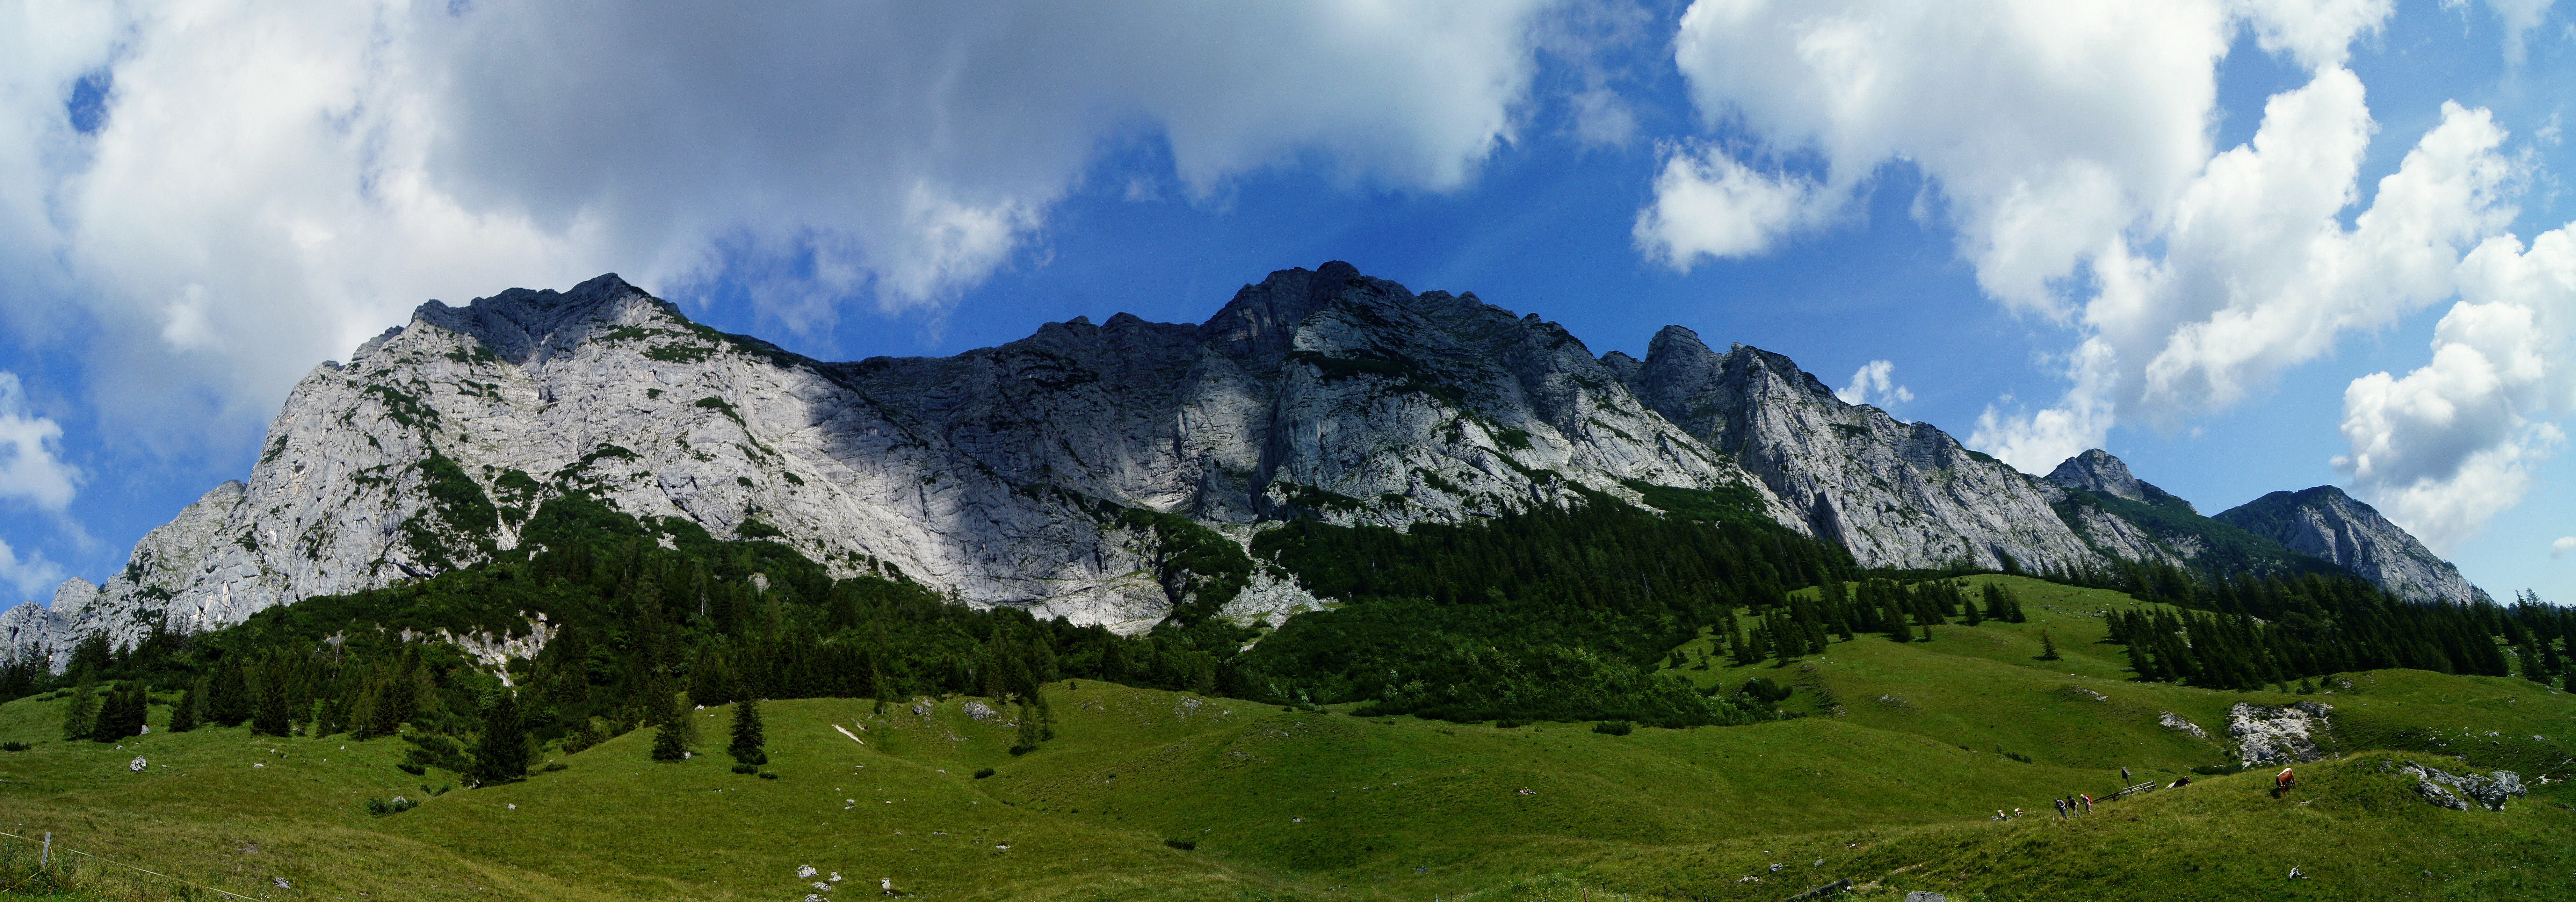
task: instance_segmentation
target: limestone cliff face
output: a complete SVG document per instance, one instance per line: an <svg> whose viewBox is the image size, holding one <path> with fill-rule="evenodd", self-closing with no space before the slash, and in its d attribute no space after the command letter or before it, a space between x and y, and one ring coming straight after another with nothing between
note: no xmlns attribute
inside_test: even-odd
<svg viewBox="0 0 2576 902"><path fill-rule="evenodd" d="M1022 341L948 358L822 363L703 327L612 274L563 292L514 290L459 308L432 302L342 363L320 365L292 391L248 480L219 487L139 543L125 572L102 586L68 582L51 608L27 604L0 617L0 637L16 649L46 643L60 656L92 630L129 643L156 621L191 630L228 626L268 606L395 583L522 551L518 531L546 498L578 492L651 522L680 517L722 537L771 534L844 575L890 567L974 605L1013 605L1130 631L1152 625L1180 601L1154 575L1158 538L1117 515L1125 507L1180 514L1246 539L1255 523L1304 515L1346 523L1452 522L1576 498L1575 487L1635 499L1626 480L1690 487L1754 483L1749 475L1649 410L1562 328L1455 295L1423 294L1331 264L1273 274L1200 326L1153 324L1128 316L1048 325ZM1793 520L1790 509L1765 496L1774 516Z"/></svg>
<svg viewBox="0 0 2576 902"><path fill-rule="evenodd" d="M2469 584L2454 565L2438 557L2414 537L2367 505L2333 486L2320 486L2296 492L2279 491L2216 515L2215 519L2279 542L2293 551L2332 561L2390 591L2419 600L2442 599L2457 602L2490 598L2483 590Z"/></svg>
<svg viewBox="0 0 2576 902"><path fill-rule="evenodd" d="M1127 631L1151 627L1192 591L1158 573L1162 539L1138 512L1175 514L1244 542L1266 524L1309 516L1339 524L1457 523L1600 493L1642 504L1631 484L1749 488L1766 514L1792 530L1845 545L1864 566L2094 567L2113 559L2192 561L2191 532L2121 516L2119 503L2191 510L2096 450L2040 480L1966 448L1939 429L1843 402L1784 357L1740 345L1721 355L1678 326L1656 335L1644 361L1615 352L1598 358L1558 325L1441 291L1419 293L1335 263L1271 273L1200 325L1150 323L1129 315L1049 324L1023 340L948 357L825 363L704 327L612 274L563 292L516 289L457 308L433 301L341 362L318 365L289 395L247 480L220 485L138 543L124 571L100 585L71 579L52 603L0 612L0 652L50 645L59 664L77 638L97 631L130 643L152 628L213 629L306 597L359 591L525 552L520 532L546 499L578 493L668 530L685 521L722 538L770 536L842 574L897 571L970 605L1007 605ZM2295 516L2292 545L2438 594L2465 587L2455 572L2364 506L2329 504ZM1275 620L1320 601L1267 572L1225 609L1235 617Z"/></svg>
<svg viewBox="0 0 2576 902"><path fill-rule="evenodd" d="M1959 561L2000 568L2007 556L2023 568L2098 565L2102 556L2052 510L2047 484L1986 455L1970 451L1930 424L1901 422L1872 406L1847 404L1785 357L1738 344L1721 356L1690 331L1675 325L1656 335L1642 364L1619 355L1604 365L1622 373L1647 405L1753 473L1815 533L1843 543L1864 566L1936 567Z"/></svg>

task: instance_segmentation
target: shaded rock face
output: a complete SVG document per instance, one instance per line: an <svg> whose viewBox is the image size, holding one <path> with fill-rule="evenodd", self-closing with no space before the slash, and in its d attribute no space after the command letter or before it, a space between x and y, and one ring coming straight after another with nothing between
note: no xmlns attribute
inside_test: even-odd
<svg viewBox="0 0 2576 902"><path fill-rule="evenodd" d="M652 523L678 517L721 537L775 535L840 576L898 572L976 606L1008 605L1128 631L1149 627L1182 601L1154 577L1160 538L1119 515L1130 508L1180 514L1246 541L1256 524L1301 516L1350 525L1464 521L1600 493L1635 501L1627 480L1693 488L1750 485L1775 519L1805 522L1742 469L1639 402L1615 373L1557 325L1443 292L1419 294L1338 263L1273 273L1200 325L1153 324L1131 316L1050 324L1025 340L954 356L823 363L691 323L675 308L609 274L563 292L516 289L457 308L433 301L341 363L319 365L291 393L248 480L221 485L139 542L124 573L102 585L67 582L51 608L27 604L0 616L10 650L50 645L58 667L78 637L96 630L129 644L158 620L177 630L224 627L270 606L427 576L521 550L519 532L545 499L575 492ZM1292 586L1265 587L1249 615L1263 618L1311 604Z"/></svg>
<svg viewBox="0 0 2576 902"><path fill-rule="evenodd" d="M1688 329L1674 326L1655 335L1643 363L1612 355L1602 365L1624 376L1639 399L1717 451L1731 456L1762 481L1813 534L1840 542L1865 566L1937 567L1958 561L1999 569L2008 557L2021 568L2096 566L2106 561L2050 507L2049 485L1984 454L1973 452L1930 424L1901 422L1872 406L1847 404L1785 357L1738 344L1718 355Z"/></svg>
<svg viewBox="0 0 2576 902"><path fill-rule="evenodd" d="M2228 733L2239 742L2239 759L2243 766L2282 765L2316 761L2322 757L2313 737L2328 726L2327 717L2333 706L2315 702L2302 701L2289 706L2268 706L2240 702L2230 709Z"/></svg>
<svg viewBox="0 0 2576 902"><path fill-rule="evenodd" d="M2486 592L2469 584L2454 565L2436 556L2417 539L2379 514L2375 509L2332 486L2320 486L2296 492L2273 492L2242 506L2217 514L2213 518L2278 542L2296 552L2334 562L2389 591L2415 600L2488 600Z"/></svg>

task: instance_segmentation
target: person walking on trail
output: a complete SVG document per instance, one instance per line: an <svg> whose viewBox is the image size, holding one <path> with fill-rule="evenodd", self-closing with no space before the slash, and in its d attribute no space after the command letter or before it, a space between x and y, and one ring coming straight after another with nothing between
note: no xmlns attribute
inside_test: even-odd
<svg viewBox="0 0 2576 902"><path fill-rule="evenodd" d="M2093 799L2089 794L2081 795L2082 803L2082 812L2086 814L2092 813Z"/></svg>
<svg viewBox="0 0 2576 902"><path fill-rule="evenodd" d="M2054 798L2053 801L2056 811L2061 821L2068 818L2066 800L2062 798Z"/></svg>

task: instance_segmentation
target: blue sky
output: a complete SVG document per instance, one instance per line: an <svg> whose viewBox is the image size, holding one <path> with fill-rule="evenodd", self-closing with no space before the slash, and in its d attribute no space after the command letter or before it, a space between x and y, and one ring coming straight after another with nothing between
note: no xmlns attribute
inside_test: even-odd
<svg viewBox="0 0 2576 902"><path fill-rule="evenodd" d="M417 305L621 271L710 323L824 358L956 353L1079 315L1197 322L1270 270L1340 259L1421 290L1448 289L1563 323L1593 348L1636 353L1666 323L1785 353L1837 388L1884 360L1872 401L2038 472L2097 444L2210 513L2279 489L2342 484L2436 544L2487 589L2575 601L2576 516L2564 430L2576 408L2576 271L2574 153L2558 135L2576 86L2576 24L2544 0L2497 3L1797 4L1339 3L1122 5L1088 12L838 4L757 19L617 6L330 4L294 11L210 3L21 10L46 26L0 46L0 351L0 600L43 599L62 576L110 576L138 537L219 480L244 476L288 386Z"/></svg>

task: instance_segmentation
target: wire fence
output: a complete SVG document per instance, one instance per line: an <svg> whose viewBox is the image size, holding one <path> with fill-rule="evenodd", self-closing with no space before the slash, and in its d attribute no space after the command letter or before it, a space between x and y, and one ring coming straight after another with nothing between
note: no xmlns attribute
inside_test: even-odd
<svg viewBox="0 0 2576 902"><path fill-rule="evenodd" d="M249 900L255 898L179 878L53 842L50 833L38 838L0 832L0 837L18 841L0 845L0 895L64 892L97 893L106 888L99 876L114 875L122 877L129 890L151 885L181 899L207 898ZM147 883L132 875L145 875L163 883ZM83 870L97 870L99 875L83 874Z"/></svg>

